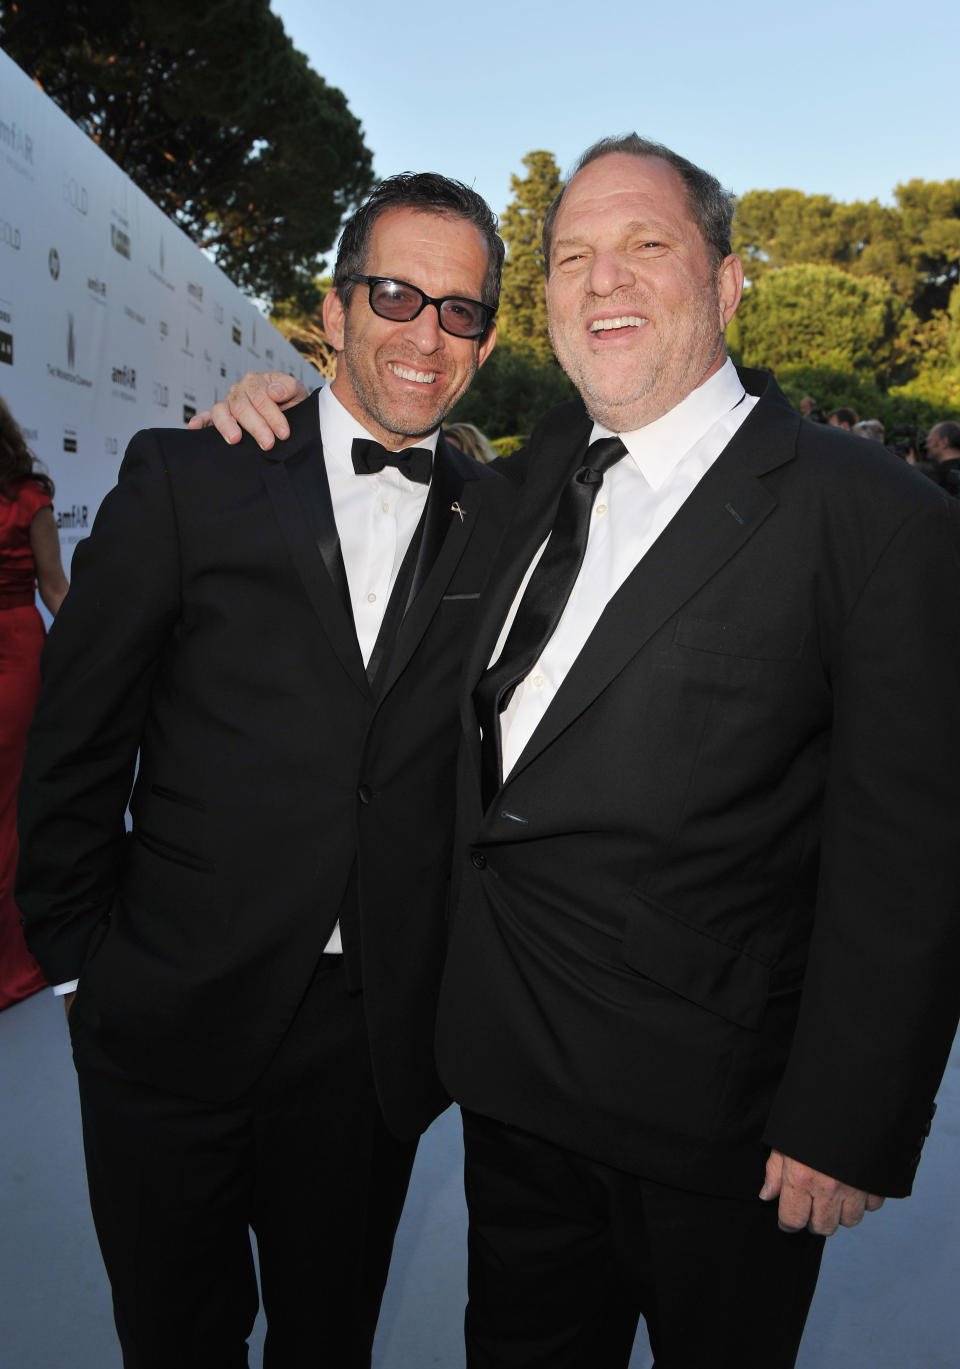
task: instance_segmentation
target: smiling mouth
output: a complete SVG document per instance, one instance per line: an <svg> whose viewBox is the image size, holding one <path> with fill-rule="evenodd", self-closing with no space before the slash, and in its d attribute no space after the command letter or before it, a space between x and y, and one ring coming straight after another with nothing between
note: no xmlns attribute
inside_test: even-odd
<svg viewBox="0 0 960 1369"><path fill-rule="evenodd" d="M436 381L438 373L419 371L392 362L388 364L388 369L399 378L422 384L430 384Z"/></svg>
<svg viewBox="0 0 960 1369"><path fill-rule="evenodd" d="M594 320L589 326L588 330L592 333L603 331L610 331L630 327L642 327L647 321L643 316L625 315L611 318L605 318Z"/></svg>

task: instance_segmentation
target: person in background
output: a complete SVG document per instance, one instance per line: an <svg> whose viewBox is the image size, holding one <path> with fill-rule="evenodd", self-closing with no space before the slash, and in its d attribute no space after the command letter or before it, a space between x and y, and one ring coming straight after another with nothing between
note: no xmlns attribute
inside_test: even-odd
<svg viewBox="0 0 960 1369"><path fill-rule="evenodd" d="M6 402L0 396L0 1010L38 991L47 981L27 950L14 897L14 882L18 853L17 826L17 796L28 730L40 688L39 659L45 636L44 624L35 604L36 590L50 614L55 615L69 586L62 567L57 528L52 509L53 483L39 468Z"/></svg>
<svg viewBox="0 0 960 1369"><path fill-rule="evenodd" d="M838 407L830 412L827 418L827 425L851 431L858 420L858 413L850 407Z"/></svg>
<svg viewBox="0 0 960 1369"><path fill-rule="evenodd" d="M885 440L885 431L883 423L877 419L864 419L854 424L852 431L862 437L877 441L883 444Z"/></svg>
<svg viewBox="0 0 960 1369"><path fill-rule="evenodd" d="M931 472L934 479L953 496L960 495L960 423L950 420L944 420L934 425L929 431L926 442L926 451L929 458L935 463Z"/></svg>
<svg viewBox="0 0 960 1369"><path fill-rule="evenodd" d="M489 440L475 425L468 423L455 423L450 425L445 425L443 431L447 440L452 442L468 455L483 463L489 463L497 459L497 453Z"/></svg>

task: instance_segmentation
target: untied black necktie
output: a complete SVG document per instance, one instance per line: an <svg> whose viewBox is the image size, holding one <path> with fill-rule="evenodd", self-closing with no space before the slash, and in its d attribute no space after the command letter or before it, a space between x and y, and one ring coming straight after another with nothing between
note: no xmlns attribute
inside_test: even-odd
<svg viewBox="0 0 960 1369"><path fill-rule="evenodd" d="M420 447L407 447L395 452L391 452L372 439L355 438L352 443L351 453L354 470L358 475L379 473L386 466L396 467L405 477L416 483L429 484L432 470L432 454L429 449Z"/></svg>
<svg viewBox="0 0 960 1369"><path fill-rule="evenodd" d="M482 782L485 809L502 783L502 767L500 715L509 703L516 686L524 679L553 635L574 586L585 555L591 514L604 475L627 451L620 437L611 437L592 442L582 466L575 471L561 494L551 535L527 585L499 659L483 674L474 693L474 704L482 732Z"/></svg>

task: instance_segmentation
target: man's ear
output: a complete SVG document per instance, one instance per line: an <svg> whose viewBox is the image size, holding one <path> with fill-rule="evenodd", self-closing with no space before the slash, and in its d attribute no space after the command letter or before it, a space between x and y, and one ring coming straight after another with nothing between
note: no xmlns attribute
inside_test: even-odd
<svg viewBox="0 0 960 1369"><path fill-rule="evenodd" d="M718 296L720 304L721 330L727 326L737 310L742 295L744 284L744 272L741 260L736 254L730 254L721 263L718 274Z"/></svg>
<svg viewBox="0 0 960 1369"><path fill-rule="evenodd" d="M485 336L478 349L478 367L482 366L493 350L496 344L497 336L497 331L496 324L492 322Z"/></svg>
<svg viewBox="0 0 960 1369"><path fill-rule="evenodd" d="M331 288L325 296L322 306L322 318L324 331L336 352L341 353L344 348L344 337L346 310L336 288Z"/></svg>

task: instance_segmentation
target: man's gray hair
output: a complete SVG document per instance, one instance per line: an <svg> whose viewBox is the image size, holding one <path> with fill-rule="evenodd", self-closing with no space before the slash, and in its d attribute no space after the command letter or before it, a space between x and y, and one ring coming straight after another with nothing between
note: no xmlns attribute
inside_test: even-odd
<svg viewBox="0 0 960 1369"><path fill-rule="evenodd" d="M586 150L579 159L561 190L545 213L542 234L542 246L545 274L549 275L552 240L555 221L567 187L576 174L592 162L609 154L622 153L638 157L659 159L674 169L684 182L691 212L708 247L714 255L716 266L731 252L731 231L735 204L733 195L724 189L715 177L660 143L646 139L635 133L601 139Z"/></svg>

